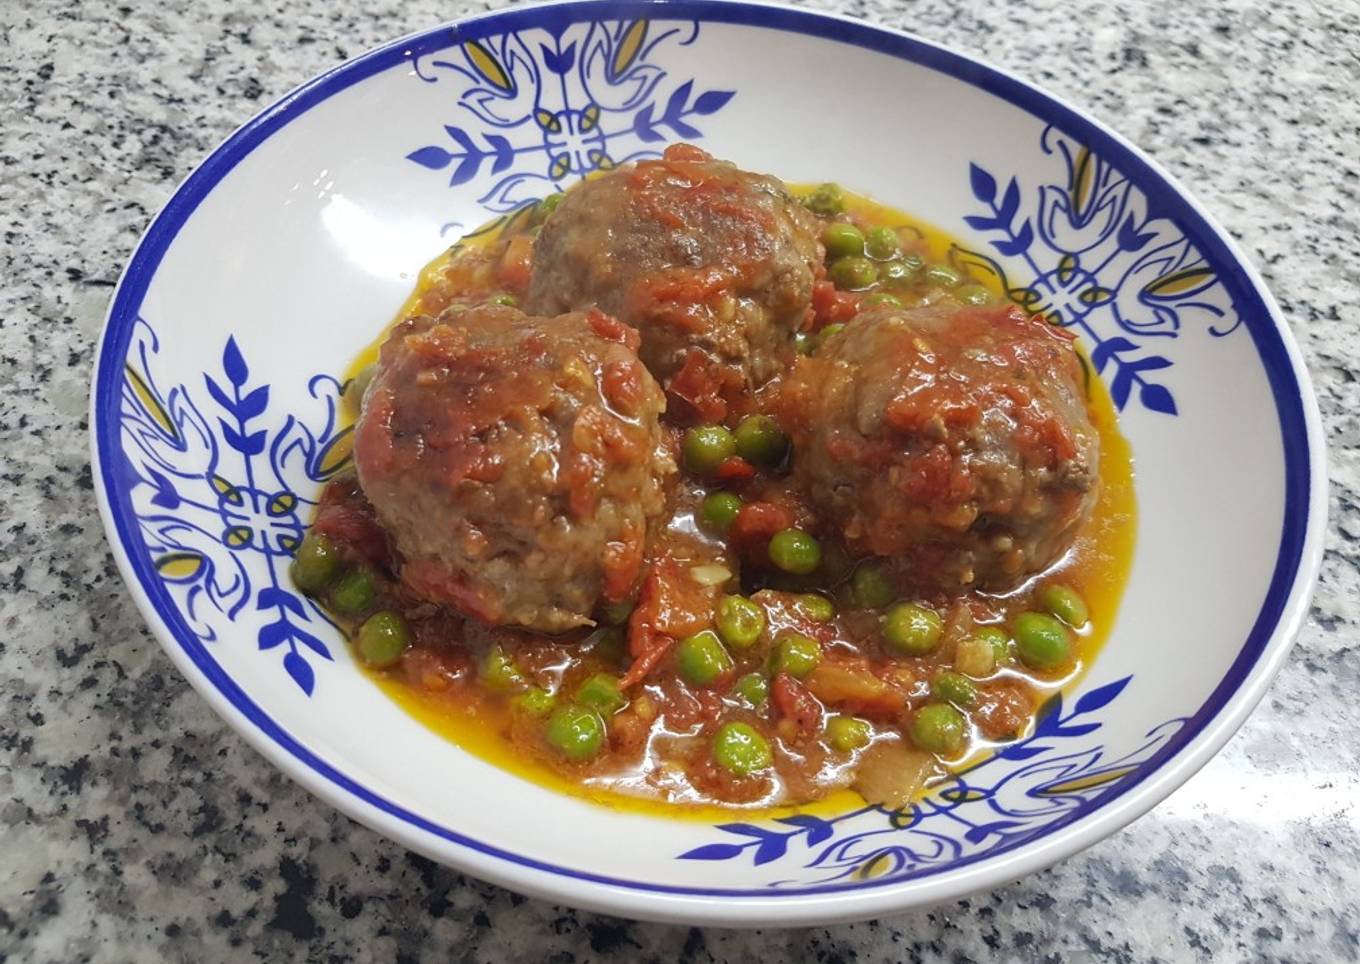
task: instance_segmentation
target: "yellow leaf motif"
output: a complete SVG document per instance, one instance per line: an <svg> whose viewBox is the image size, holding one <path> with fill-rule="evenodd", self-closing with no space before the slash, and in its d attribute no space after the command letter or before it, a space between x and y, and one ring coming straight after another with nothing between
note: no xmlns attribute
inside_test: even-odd
<svg viewBox="0 0 1360 964"><path fill-rule="evenodd" d="M1158 298L1169 298L1208 286L1216 280L1213 271L1206 267L1197 267L1163 276L1149 283L1144 290L1146 294Z"/></svg>
<svg viewBox="0 0 1360 964"><path fill-rule="evenodd" d="M580 132L587 132L594 130L598 123L600 115L600 110L597 105L591 104L582 114L580 122Z"/></svg>
<svg viewBox="0 0 1360 964"><path fill-rule="evenodd" d="M469 60L480 75L491 84L498 89L508 93L513 92L514 84L510 77L500 64L494 55L477 41L470 41L464 44L464 50Z"/></svg>
<svg viewBox="0 0 1360 964"><path fill-rule="evenodd" d="M212 486L219 496L231 505L240 506L244 504L244 499L237 487L219 475L212 475L209 480Z"/></svg>
<svg viewBox="0 0 1360 964"><path fill-rule="evenodd" d="M352 449L352 428L347 428L333 439L322 452L319 459L318 474L323 478L327 478L345 466L350 460Z"/></svg>
<svg viewBox="0 0 1360 964"><path fill-rule="evenodd" d="M156 559L155 564L158 571L164 579L174 582L189 582L198 576L204 565L203 557L196 552L179 552L166 554Z"/></svg>
<svg viewBox="0 0 1360 964"><path fill-rule="evenodd" d="M612 65L612 72L616 77L620 75L632 65L643 48L648 27L648 20L638 20L629 26L615 52Z"/></svg>
<svg viewBox="0 0 1360 964"><path fill-rule="evenodd" d="M292 492L280 492L271 498L267 506L268 515L276 517L292 514L297 504L297 498Z"/></svg>
<svg viewBox="0 0 1360 964"><path fill-rule="evenodd" d="M142 377L130 365L124 367L134 393L147 413L152 417L168 436L179 442L180 437L168 414Z"/></svg>
<svg viewBox="0 0 1360 964"><path fill-rule="evenodd" d="M1086 775L1042 787L1034 792L1042 796L1065 796L1108 784L1133 773L1138 767L1130 766Z"/></svg>
<svg viewBox="0 0 1360 964"><path fill-rule="evenodd" d="M893 862L891 856L886 853L879 853L862 864L855 872L855 878L862 880L869 880L881 876L889 871Z"/></svg>
<svg viewBox="0 0 1360 964"><path fill-rule="evenodd" d="M1089 149L1083 146L1077 155L1073 166L1072 181L1069 187L1073 205L1073 211L1079 218L1087 201L1092 197L1096 165Z"/></svg>
<svg viewBox="0 0 1360 964"><path fill-rule="evenodd" d="M544 130L553 133L560 133L562 128L560 120L556 115L544 109L540 108L536 110L534 115L536 123Z"/></svg>
<svg viewBox="0 0 1360 964"><path fill-rule="evenodd" d="M224 543L230 547L237 548L247 545L251 542L253 534L252 530L248 527L244 526L235 526L228 529L223 536Z"/></svg>

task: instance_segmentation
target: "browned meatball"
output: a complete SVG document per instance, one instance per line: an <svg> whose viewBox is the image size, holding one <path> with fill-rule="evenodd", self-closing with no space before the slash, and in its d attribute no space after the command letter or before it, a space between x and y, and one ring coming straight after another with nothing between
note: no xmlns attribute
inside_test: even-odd
<svg viewBox="0 0 1360 964"><path fill-rule="evenodd" d="M355 436L354 455L361 486L402 557L400 578L420 598L451 605L485 622L556 632L587 624L597 601L624 599L639 577L648 522L663 509L662 478L674 468L664 450L658 419L665 397L635 354L637 332L597 311L534 319L511 307L450 308L436 319L421 317L399 324L382 348L378 371L367 393Z"/></svg>
<svg viewBox="0 0 1360 964"><path fill-rule="evenodd" d="M963 308L943 305L912 309L880 308L859 315L820 348L816 357L802 360L783 387L782 416L793 436L796 481L816 510L840 528L852 549L899 560L902 573L915 585L946 590L965 586L1003 589L1052 563L1069 547L1080 524L1090 515L1097 493L1098 438L1085 409L1080 364L1067 333L1012 307Z"/></svg>
<svg viewBox="0 0 1360 964"><path fill-rule="evenodd" d="M544 225L536 242L528 305L537 313L548 314L597 306L641 331L641 357L677 402L672 418L720 420L730 402L769 379L792 360L792 335L809 321L812 288L822 260L816 220L790 197L783 183L772 177L745 172L690 145L674 145L663 158L631 165L570 190Z"/></svg>

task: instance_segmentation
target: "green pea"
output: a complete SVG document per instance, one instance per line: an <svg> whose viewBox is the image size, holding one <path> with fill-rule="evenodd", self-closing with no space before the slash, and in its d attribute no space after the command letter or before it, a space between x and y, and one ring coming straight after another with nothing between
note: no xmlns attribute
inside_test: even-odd
<svg viewBox="0 0 1360 964"><path fill-rule="evenodd" d="M535 205L530 218L532 224L542 224L547 218L561 203L564 197L563 193L557 192L546 196Z"/></svg>
<svg viewBox="0 0 1360 964"><path fill-rule="evenodd" d="M786 631L779 636L773 653L771 671L775 674L783 672L800 679L806 676L820 663L822 655L821 647L817 640L798 632Z"/></svg>
<svg viewBox="0 0 1360 964"><path fill-rule="evenodd" d="M831 621L836 615L836 606L830 599L823 595L815 593L808 593L797 596L797 606L804 616L814 622L823 623Z"/></svg>
<svg viewBox="0 0 1360 964"><path fill-rule="evenodd" d="M1067 585L1054 583L1046 586L1040 591L1039 600L1044 609L1074 628L1079 628L1089 621L1089 611L1085 602L1078 593Z"/></svg>
<svg viewBox="0 0 1360 964"><path fill-rule="evenodd" d="M1070 659L1070 641L1067 629L1059 620L1045 613L1026 612L1015 618L1012 625L1018 655L1024 663L1032 668L1044 670L1059 666Z"/></svg>
<svg viewBox="0 0 1360 964"><path fill-rule="evenodd" d="M877 307L884 307L899 308L903 307L902 301L894 295L884 292L877 292L868 296L861 301L861 309L869 309Z"/></svg>
<svg viewBox="0 0 1360 964"><path fill-rule="evenodd" d="M768 698L769 682L762 674L753 672L745 675L738 680L735 686L736 693L747 703L754 708L759 708L764 705Z"/></svg>
<svg viewBox="0 0 1360 964"><path fill-rule="evenodd" d="M736 453L736 444L732 432L720 425L708 425L690 428L684 436L682 448L686 468L692 473L699 476L710 476L715 473L721 464Z"/></svg>
<svg viewBox="0 0 1360 964"><path fill-rule="evenodd" d="M795 351L799 354L804 355L811 355L816 346L816 336L809 332L799 332L794 335L793 343Z"/></svg>
<svg viewBox="0 0 1360 964"><path fill-rule="evenodd" d="M870 287L878 278L878 269L871 260L856 256L848 256L839 259L832 264L828 273L835 286L844 290L860 290Z"/></svg>
<svg viewBox="0 0 1360 964"><path fill-rule="evenodd" d="M737 776L747 776L769 767L773 760L768 742L751 725L741 722L730 722L719 728L713 742L713 758L718 764Z"/></svg>
<svg viewBox="0 0 1360 964"><path fill-rule="evenodd" d="M975 685L966 677L957 673L945 672L935 677L932 683L932 694L938 699L964 707L970 706L976 701L977 693Z"/></svg>
<svg viewBox="0 0 1360 964"><path fill-rule="evenodd" d="M827 723L826 732L828 741L834 749L846 753L867 745L872 737L872 728L868 721L853 717L837 715L830 718Z"/></svg>
<svg viewBox="0 0 1360 964"><path fill-rule="evenodd" d="M329 539L315 532L309 532L302 540L295 553L291 566L292 577L297 586L306 593L315 594L326 588L339 572L342 564L342 553Z"/></svg>
<svg viewBox="0 0 1360 964"><path fill-rule="evenodd" d="M880 279L886 286L898 288L905 287L913 282L923 266L923 261L918 255L908 254L888 262L880 266Z"/></svg>
<svg viewBox="0 0 1360 964"><path fill-rule="evenodd" d="M845 207L843 192L839 186L833 183L823 183L804 202L805 206L814 213L826 217L834 216L843 212Z"/></svg>
<svg viewBox="0 0 1360 964"><path fill-rule="evenodd" d="M732 659L717 635L712 630L705 630L681 640L676 649L676 656L682 675L690 682L700 685L709 685L730 671L734 665Z"/></svg>
<svg viewBox="0 0 1360 964"><path fill-rule="evenodd" d="M400 615L390 611L381 611L369 617L359 628L356 645L361 660L371 667L384 668L396 663L410 642L409 629Z"/></svg>
<svg viewBox="0 0 1360 964"><path fill-rule="evenodd" d="M896 256L900 251L900 242L896 232L887 226L875 228L868 232L864 239L864 250L871 257L877 260L885 261Z"/></svg>
<svg viewBox="0 0 1360 964"><path fill-rule="evenodd" d="M723 491L708 494L701 502L698 521L701 528L715 535L725 535L728 531L743 507L742 500L735 494Z"/></svg>
<svg viewBox="0 0 1360 964"><path fill-rule="evenodd" d="M777 466L784 460L789 448L788 438L774 419L769 416L757 414L745 417L739 424L734 434L737 455L754 465L767 468Z"/></svg>
<svg viewBox="0 0 1360 964"><path fill-rule="evenodd" d="M549 718L545 730L545 737L549 744L569 760L576 762L582 762L596 756L602 747L606 732L606 723L598 712L590 708L573 704L556 709Z"/></svg>
<svg viewBox="0 0 1360 964"><path fill-rule="evenodd" d="M896 598L896 589L881 567L872 563L864 563L856 569L851 580L851 597L857 607L868 609L877 609L885 607Z"/></svg>
<svg viewBox="0 0 1360 964"><path fill-rule="evenodd" d="M974 283L959 286L954 292L954 297L963 303L969 305L986 305L992 302L992 294L984 286Z"/></svg>
<svg viewBox="0 0 1360 964"><path fill-rule="evenodd" d="M997 663L1004 661L1009 653L1010 637L1005 631L995 626L984 626L977 629L974 633L974 637L988 642L991 646L994 658Z"/></svg>
<svg viewBox="0 0 1360 964"><path fill-rule="evenodd" d="M532 687L514 698L513 705L519 710L532 716L542 717L552 710L556 702L554 694L540 687Z"/></svg>
<svg viewBox="0 0 1360 964"><path fill-rule="evenodd" d="M614 714L628 703L622 691L618 680L609 674L597 673L585 680L578 689L576 695L576 703L597 711L606 716Z"/></svg>
<svg viewBox="0 0 1360 964"><path fill-rule="evenodd" d="M826 225L821 237L829 262L844 256L862 256L865 252L865 237L858 228L851 224L839 222Z"/></svg>
<svg viewBox="0 0 1360 964"><path fill-rule="evenodd" d="M330 592L329 600L332 608L344 615L359 615L372 607L376 598L376 589L372 577L365 569L357 568L343 575Z"/></svg>
<svg viewBox="0 0 1360 964"><path fill-rule="evenodd" d="M910 731L913 742L924 751L952 757L962 748L966 739L966 722L961 713L953 706L947 703L931 703L918 711L912 721Z"/></svg>
<svg viewBox="0 0 1360 964"><path fill-rule="evenodd" d="M758 641L765 628L766 622L763 609L757 604L744 597L736 595L727 595L719 602L715 618L716 627L723 640L729 645L742 650L748 649Z"/></svg>
<svg viewBox="0 0 1360 964"><path fill-rule="evenodd" d="M526 681L524 676L512 658L498 643L490 647L483 658L479 671L479 677L483 683L492 689L502 691L518 688L524 685Z"/></svg>
<svg viewBox="0 0 1360 964"><path fill-rule="evenodd" d="M925 280L934 285L945 287L952 287L958 284L962 280L960 273L950 266L936 263L926 268L925 273Z"/></svg>
<svg viewBox="0 0 1360 964"><path fill-rule="evenodd" d="M806 575L815 571L820 563L821 549L817 540L806 532L795 528L789 528L777 532L771 540L768 549L769 560L777 567L786 572L799 575Z"/></svg>
<svg viewBox="0 0 1360 964"><path fill-rule="evenodd" d="M943 620L935 611L915 603L900 603L889 609L883 620L882 631L885 638L891 646L900 652L910 655L923 655L932 651L938 643L943 631Z"/></svg>
<svg viewBox="0 0 1360 964"><path fill-rule="evenodd" d="M820 329L817 335L817 340L816 347L819 349L831 338L843 331L846 327L844 323L832 323Z"/></svg>

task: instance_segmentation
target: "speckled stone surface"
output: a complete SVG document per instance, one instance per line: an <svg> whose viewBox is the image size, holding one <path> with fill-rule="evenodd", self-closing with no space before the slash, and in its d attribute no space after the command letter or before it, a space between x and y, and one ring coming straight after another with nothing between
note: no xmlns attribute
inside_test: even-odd
<svg viewBox="0 0 1360 964"><path fill-rule="evenodd" d="M1297 649L1258 712L1217 759L1147 818L1052 870L965 901L867 924L801 931L740 933L634 924L530 901L430 864L342 817L273 770L193 695L148 634L117 576L97 518L86 451L86 399L93 349L111 287L145 225L184 175L233 127L299 81L387 38L478 8L471 3L406 0L195 3L10 0L0 14L0 579L0 960L66 962L198 959L633 961L914 960L1348 960L1360 955L1360 208L1360 15L1353 2L1183 0L1175 5L1050 0L850 0L829 5L858 17L910 29L1013 69L1110 121L1184 180L1244 245L1278 296L1315 376L1330 447L1331 523L1321 585Z"/></svg>

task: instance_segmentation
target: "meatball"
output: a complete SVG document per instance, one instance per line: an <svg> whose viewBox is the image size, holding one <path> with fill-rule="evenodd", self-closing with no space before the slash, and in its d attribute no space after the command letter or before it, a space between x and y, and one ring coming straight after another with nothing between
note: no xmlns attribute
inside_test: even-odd
<svg viewBox="0 0 1360 964"><path fill-rule="evenodd" d="M400 555L400 579L417 597L454 607L491 625L512 624L547 633L589 624L596 602L620 600L630 594L639 576L649 521L663 511L663 478L675 470L658 424L665 397L636 355L637 332L597 311L536 319L508 306L452 307L435 319L423 316L401 323L386 341L356 429L354 455L360 484Z"/></svg>
<svg viewBox="0 0 1360 964"><path fill-rule="evenodd" d="M1098 438L1084 406L1082 367L1067 333L1013 307L963 307L938 305L911 309L883 307L863 313L826 341L815 357L801 360L782 387L781 412L794 441L794 479L816 511L841 531L852 550L898 560L899 573L914 586L947 591L969 586L1001 590L1050 565L1069 547L1097 496Z"/></svg>
<svg viewBox="0 0 1360 964"><path fill-rule="evenodd" d="M641 358L674 398L672 418L710 421L721 419L731 403L770 379L792 360L792 335L810 322L812 289L822 263L817 222L774 177L745 172L690 145L674 145L661 158L627 166L570 190L545 223L536 241L528 301L531 310L544 314L598 307L641 331Z"/></svg>

